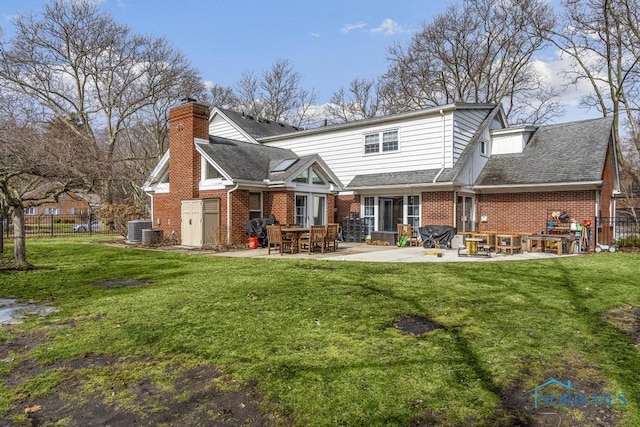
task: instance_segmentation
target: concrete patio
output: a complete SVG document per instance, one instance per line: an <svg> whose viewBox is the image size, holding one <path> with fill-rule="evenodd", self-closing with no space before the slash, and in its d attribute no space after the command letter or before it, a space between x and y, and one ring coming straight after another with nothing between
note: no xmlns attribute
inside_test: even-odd
<svg viewBox="0 0 640 427"><path fill-rule="evenodd" d="M272 251L269 255L267 248L250 249L225 252L210 252L213 256L232 257L269 258L276 259L286 258L343 261L378 262L485 262L508 261L520 261L524 260L558 258L559 256L553 253L527 252L512 255L491 253L491 257L481 256L458 256L457 249L440 250L443 256L439 257L435 254L435 249L425 249L421 247L402 247L369 245L365 243L356 243L340 242L337 252L314 253L310 255L306 254L282 254Z"/></svg>

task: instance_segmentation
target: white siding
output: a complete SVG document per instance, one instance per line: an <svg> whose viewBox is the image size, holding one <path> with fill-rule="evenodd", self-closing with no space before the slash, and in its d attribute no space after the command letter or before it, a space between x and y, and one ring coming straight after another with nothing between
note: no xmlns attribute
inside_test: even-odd
<svg viewBox="0 0 640 427"><path fill-rule="evenodd" d="M491 155L515 153L521 153L531 134L531 130L523 129L515 129L509 130L508 129L497 131L492 133L492 148Z"/></svg>
<svg viewBox="0 0 640 427"><path fill-rule="evenodd" d="M470 186L476 181L480 173L488 161L488 157L481 154L481 144L478 143L468 161L462 167L456 179L456 180L464 183ZM489 128L498 128L502 125L498 119L494 119L489 126ZM493 146L493 141L491 141L491 146Z"/></svg>
<svg viewBox="0 0 640 427"><path fill-rule="evenodd" d="M445 146L446 167L451 167L452 152L451 133L452 111L445 112L445 134L443 138L443 119L437 111L429 116L379 124L318 133L266 143L267 145L290 149L300 156L318 153L343 183L347 185L355 175L428 169L439 169L443 162L443 142ZM368 133L398 129L399 147L398 152L389 152L364 155L363 145L364 135Z"/></svg>
<svg viewBox="0 0 640 427"><path fill-rule="evenodd" d="M453 162L457 161L465 148L487 116L488 112L487 110L456 110L454 114L454 133L453 156Z"/></svg>
<svg viewBox="0 0 640 427"><path fill-rule="evenodd" d="M212 120L209 125L209 134L220 137L246 142L255 142L249 139L235 127L220 115L216 114Z"/></svg>

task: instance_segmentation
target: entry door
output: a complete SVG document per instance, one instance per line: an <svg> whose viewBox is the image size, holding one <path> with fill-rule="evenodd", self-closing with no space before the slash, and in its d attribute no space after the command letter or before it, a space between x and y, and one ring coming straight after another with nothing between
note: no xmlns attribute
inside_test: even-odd
<svg viewBox="0 0 640 427"><path fill-rule="evenodd" d="M473 228L473 219L474 215L473 208L473 196L458 196L457 201L457 205L456 209L457 213L456 224L457 231L461 232L476 231Z"/></svg>
<svg viewBox="0 0 640 427"><path fill-rule="evenodd" d="M402 223L403 213L403 197L379 197L379 225L378 230L385 231L397 231L397 223Z"/></svg>
<svg viewBox="0 0 640 427"><path fill-rule="evenodd" d="M182 200L181 223L181 244L185 246L190 246L203 247L203 200L199 199L195 199L193 200Z"/></svg>

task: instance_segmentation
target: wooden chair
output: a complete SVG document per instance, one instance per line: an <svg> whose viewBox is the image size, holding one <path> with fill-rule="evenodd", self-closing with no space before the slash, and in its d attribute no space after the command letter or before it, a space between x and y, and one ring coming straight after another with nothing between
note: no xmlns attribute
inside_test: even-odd
<svg viewBox="0 0 640 427"><path fill-rule="evenodd" d="M326 226L311 226L310 230L307 236L301 237L298 241L298 249L300 253L305 252L311 254L314 250L319 248L323 254L325 250Z"/></svg>
<svg viewBox="0 0 640 427"><path fill-rule="evenodd" d="M293 253L293 247L291 239L283 237L280 225L267 225L266 228L267 232L268 246L268 254L270 254L272 249L280 251L280 255L282 255L284 250L287 250L291 253Z"/></svg>
<svg viewBox="0 0 640 427"><path fill-rule="evenodd" d="M407 242L407 246L419 246L418 238L414 235L412 226L409 224L397 224L398 242L402 236L407 236L408 240Z"/></svg>
<svg viewBox="0 0 640 427"><path fill-rule="evenodd" d="M328 252L332 250L335 252L338 247L338 242L339 224L327 224L327 231L325 239L325 248Z"/></svg>

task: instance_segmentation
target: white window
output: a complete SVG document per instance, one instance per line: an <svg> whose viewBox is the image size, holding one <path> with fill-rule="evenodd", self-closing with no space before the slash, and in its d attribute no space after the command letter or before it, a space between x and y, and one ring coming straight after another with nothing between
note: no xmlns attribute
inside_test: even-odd
<svg viewBox="0 0 640 427"><path fill-rule="evenodd" d="M303 184L322 185L326 185L325 181L317 172L313 167L306 169L292 181Z"/></svg>
<svg viewBox="0 0 640 427"><path fill-rule="evenodd" d="M24 214L27 215L38 215L38 207L36 206L34 207L26 207L24 210Z"/></svg>
<svg viewBox="0 0 640 427"><path fill-rule="evenodd" d="M483 139L480 143L480 150L482 155L485 156L489 156L489 143L488 141Z"/></svg>
<svg viewBox="0 0 640 427"><path fill-rule="evenodd" d="M60 209L59 207L51 208L53 207L48 207L44 209L44 214L47 215L60 215Z"/></svg>
<svg viewBox="0 0 640 427"><path fill-rule="evenodd" d="M305 227L312 225L322 225L326 224L326 196L322 194L296 194L295 199L295 222ZM309 206L309 200L312 200L312 206Z"/></svg>
<svg viewBox="0 0 640 427"><path fill-rule="evenodd" d="M364 154L370 154L384 152L393 152L399 150L398 130L390 130L389 131L385 131L374 133L364 135Z"/></svg>
<svg viewBox="0 0 640 427"><path fill-rule="evenodd" d="M262 193L256 192L249 192L249 218L251 219L262 218Z"/></svg>
<svg viewBox="0 0 640 427"><path fill-rule="evenodd" d="M212 164L207 161L205 161L205 169L204 178L205 180L214 179L222 179L223 177L220 173Z"/></svg>
<svg viewBox="0 0 640 427"><path fill-rule="evenodd" d="M375 231L375 197L371 196L366 196L368 197L364 197L362 217L363 217L365 230L365 235L371 235L371 231Z"/></svg>
<svg viewBox="0 0 640 427"><path fill-rule="evenodd" d="M411 225L413 229L417 232L418 228L420 225L420 196L415 195L413 196L407 196L407 223Z"/></svg>

